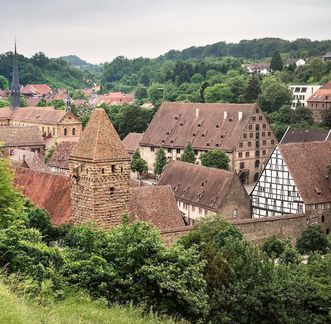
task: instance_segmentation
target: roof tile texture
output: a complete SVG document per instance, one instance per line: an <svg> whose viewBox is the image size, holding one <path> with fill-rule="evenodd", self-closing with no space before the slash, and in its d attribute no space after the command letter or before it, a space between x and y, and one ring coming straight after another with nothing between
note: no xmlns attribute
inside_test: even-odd
<svg viewBox="0 0 331 324"><path fill-rule="evenodd" d="M224 199L230 190L231 185L233 178L237 176L232 172L219 169L211 168L180 161L175 161L171 160L168 163L159 180L158 185L170 185L175 195L178 199L190 202L194 204L203 206L214 211L218 211Z"/></svg>
<svg viewBox="0 0 331 324"><path fill-rule="evenodd" d="M97 162L101 162L121 160L129 160L130 158L110 120L103 109L97 108L91 113L90 119L82 133L82 134L78 143L73 150L70 156L70 159L77 160L81 160Z"/></svg>
<svg viewBox="0 0 331 324"><path fill-rule="evenodd" d="M44 145L43 138L38 126L4 126L0 128L0 142L3 142L5 146L23 146L40 145Z"/></svg>
<svg viewBox="0 0 331 324"><path fill-rule="evenodd" d="M240 136L248 122L257 105L253 104L194 103L193 103L163 103L159 109L145 133L140 143L144 146L171 147L183 148L190 142L195 149L200 149L207 150L217 147L230 152L234 150ZM239 118L239 113L242 113L242 119Z"/></svg>
<svg viewBox="0 0 331 324"><path fill-rule="evenodd" d="M326 177L328 173L327 167L331 160L331 141L326 141L322 142L296 143L283 144L279 144L279 149L293 179L305 204L314 204L318 203L331 202L331 182Z"/></svg>

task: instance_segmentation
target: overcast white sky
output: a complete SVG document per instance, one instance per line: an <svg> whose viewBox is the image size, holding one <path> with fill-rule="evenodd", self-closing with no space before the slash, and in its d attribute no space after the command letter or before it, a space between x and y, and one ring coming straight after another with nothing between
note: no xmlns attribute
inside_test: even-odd
<svg viewBox="0 0 331 324"><path fill-rule="evenodd" d="M52 57L74 54L92 63L109 61L120 54L131 58L140 56L155 57L172 49L182 49L195 45L204 45L221 41L236 42L242 39L250 39L270 36L293 40L297 38L331 39L331 0L119 0L0 0L0 53L12 50L14 37L18 39L18 51L28 57L36 52L41 51Z"/></svg>

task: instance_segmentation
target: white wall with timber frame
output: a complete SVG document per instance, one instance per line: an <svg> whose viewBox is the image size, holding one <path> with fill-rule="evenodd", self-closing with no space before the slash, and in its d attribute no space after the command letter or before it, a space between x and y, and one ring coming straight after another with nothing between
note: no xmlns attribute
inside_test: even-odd
<svg viewBox="0 0 331 324"><path fill-rule="evenodd" d="M304 203L291 176L287 166L277 146L272 153L251 194L252 200L252 213L253 217L259 217L278 216L286 214L290 214L305 213L305 208Z"/></svg>

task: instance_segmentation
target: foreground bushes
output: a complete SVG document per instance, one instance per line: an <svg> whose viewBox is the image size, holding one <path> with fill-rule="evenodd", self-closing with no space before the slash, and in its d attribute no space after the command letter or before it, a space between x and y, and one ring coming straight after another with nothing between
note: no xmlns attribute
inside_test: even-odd
<svg viewBox="0 0 331 324"><path fill-rule="evenodd" d="M330 283L331 256L327 248L321 248L321 244L326 238L316 239L317 228L309 228L302 235L305 249L322 251L325 255L315 252L309 256L308 264L301 263L297 251L288 244L272 237L265 245L263 250L245 240L236 228L217 217L204 219L193 231L174 246L166 248L162 242L159 233L143 222L128 223L124 218L122 225L107 231L96 229L91 226L71 226L53 227L47 214L42 210L34 208L11 188L11 177L9 173L4 177L0 177L0 196L6 191L2 198L5 207L0 210L0 266L10 278L15 278L18 291L22 281L30 283L23 286L24 294L33 294L42 304L46 300L62 299L73 291L87 293L91 296L108 304L129 304L139 305L146 311L152 310L194 322L209 323L330 323L331 294ZM8 172L2 167L0 158L0 171Z"/></svg>

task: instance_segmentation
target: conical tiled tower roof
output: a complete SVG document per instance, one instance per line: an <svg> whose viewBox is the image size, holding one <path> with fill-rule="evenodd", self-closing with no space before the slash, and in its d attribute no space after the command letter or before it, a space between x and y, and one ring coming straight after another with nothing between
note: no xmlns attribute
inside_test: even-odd
<svg viewBox="0 0 331 324"><path fill-rule="evenodd" d="M130 158L110 120L103 109L97 108L91 113L90 119L82 133L79 142L70 155L70 159L75 160L91 162L102 162L124 160L129 160Z"/></svg>

